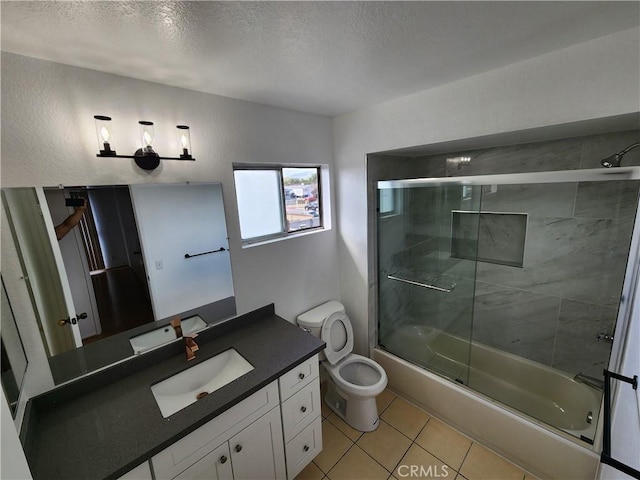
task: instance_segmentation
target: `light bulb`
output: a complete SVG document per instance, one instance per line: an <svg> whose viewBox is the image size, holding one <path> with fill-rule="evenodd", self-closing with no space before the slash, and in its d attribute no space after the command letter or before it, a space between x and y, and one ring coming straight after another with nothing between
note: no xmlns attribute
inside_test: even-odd
<svg viewBox="0 0 640 480"><path fill-rule="evenodd" d="M103 142L109 142L111 137L109 129L103 126L100 131Z"/></svg>
<svg viewBox="0 0 640 480"><path fill-rule="evenodd" d="M145 144L145 146L152 146L153 139L150 134L146 131L143 134L143 140Z"/></svg>
<svg viewBox="0 0 640 480"><path fill-rule="evenodd" d="M188 140L186 136L187 135L181 135L181 137L180 142L183 149L188 148Z"/></svg>

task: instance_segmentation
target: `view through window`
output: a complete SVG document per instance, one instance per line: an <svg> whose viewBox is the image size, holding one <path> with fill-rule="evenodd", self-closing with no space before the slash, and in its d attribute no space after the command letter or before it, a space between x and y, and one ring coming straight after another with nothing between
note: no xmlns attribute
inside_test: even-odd
<svg viewBox="0 0 640 480"><path fill-rule="evenodd" d="M322 227L322 216L320 198L320 167L287 167L275 166L271 167L242 165L234 167L234 174L242 240L247 244L305 230Z"/></svg>

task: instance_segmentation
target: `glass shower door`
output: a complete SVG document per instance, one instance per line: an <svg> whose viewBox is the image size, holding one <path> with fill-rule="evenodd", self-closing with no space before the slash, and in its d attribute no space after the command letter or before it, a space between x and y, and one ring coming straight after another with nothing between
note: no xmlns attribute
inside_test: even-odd
<svg viewBox="0 0 640 480"><path fill-rule="evenodd" d="M450 185L411 187L395 185L391 182L378 182L378 334L380 347L400 357L464 384L468 384L470 345L472 324L481 188L477 186Z"/></svg>

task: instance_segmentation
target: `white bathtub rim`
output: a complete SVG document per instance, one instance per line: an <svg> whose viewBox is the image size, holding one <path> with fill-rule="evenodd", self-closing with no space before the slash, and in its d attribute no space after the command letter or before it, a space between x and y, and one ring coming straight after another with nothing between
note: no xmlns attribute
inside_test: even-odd
<svg viewBox="0 0 640 480"><path fill-rule="evenodd" d="M603 394L599 393L601 397L598 401L595 389L585 384L580 385L593 396L593 412L598 413L596 424L582 430L562 429L519 410L463 384L455 383L465 390L526 420L542 427L555 434L564 436L582 446L586 443L579 436L584 433L586 438L592 437L593 445L599 446L602 426L603 406ZM509 360L532 367L548 374L563 378L571 382L577 382L571 374L509 352L478 342L471 342L471 347L481 351L485 351L499 355ZM448 382L452 380L447 376L418 365L388 350L383 351L408 363L422 371L426 371L435 376ZM467 341L462 338L444 331L438 332L459 341ZM422 325L416 325L411 324L401 327L425 327ZM380 350L380 346L375 349Z"/></svg>
<svg viewBox="0 0 640 480"><path fill-rule="evenodd" d="M510 420L529 428L540 434L547 436L567 447L589 457L597 465L599 461L599 455L595 445L591 445L566 433L504 406L504 405L466 387L413 364L397 356L375 347L374 355L386 358L390 361L399 363L403 368L408 368L445 388L450 389L461 395L490 409L499 415L503 415ZM552 478L549 474L544 471L544 466L538 468L532 464L528 464L516 454L508 451L493 442L490 437L475 433L454 419L426 407L429 414L450 425L464 435L490 448L499 455L523 469L540 478ZM390 389L395 389L417 405L425 409L425 402L411 396L398 387L393 380L392 376L388 375Z"/></svg>
<svg viewBox="0 0 640 480"><path fill-rule="evenodd" d="M453 388L457 388L467 396L479 400L492 408L505 413L515 419L531 424L547 432L558 436L583 449L597 453L595 446L597 444L595 437L593 445L561 429L557 428L506 405L467 386L453 381L449 378L415 365L408 361L390 352L377 348L374 351L382 353L400 361L415 370L426 375L441 384ZM596 431L596 437L599 437L599 427Z"/></svg>

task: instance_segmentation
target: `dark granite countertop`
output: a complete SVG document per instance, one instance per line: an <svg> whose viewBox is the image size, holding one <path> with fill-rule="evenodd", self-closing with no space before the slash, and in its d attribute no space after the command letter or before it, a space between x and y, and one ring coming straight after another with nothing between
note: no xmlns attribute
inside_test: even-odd
<svg viewBox="0 0 640 480"><path fill-rule="evenodd" d="M117 478L274 380L295 366L322 350L325 343L274 314L273 304L201 332L197 340L200 347L195 361L186 362L183 343L177 342L134 358L31 399L28 404L23 431L21 436L30 468L35 480ZM230 348L234 348L255 367L252 371L167 418L163 418L149 386Z"/></svg>

